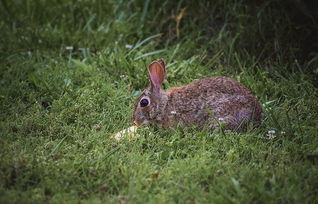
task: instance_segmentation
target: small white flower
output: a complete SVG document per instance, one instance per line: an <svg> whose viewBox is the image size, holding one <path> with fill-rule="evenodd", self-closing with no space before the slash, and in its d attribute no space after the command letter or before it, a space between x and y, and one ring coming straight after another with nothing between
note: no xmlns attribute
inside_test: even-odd
<svg viewBox="0 0 318 204"><path fill-rule="evenodd" d="M275 136L276 131L274 130L269 130L266 135L266 136L268 139L272 139L276 138L276 134Z"/></svg>
<svg viewBox="0 0 318 204"><path fill-rule="evenodd" d="M128 76L126 75L120 75L120 79L121 78L125 80L129 79L128 78Z"/></svg>
<svg viewBox="0 0 318 204"><path fill-rule="evenodd" d="M176 111L171 111L171 114L176 114Z"/></svg>
<svg viewBox="0 0 318 204"><path fill-rule="evenodd" d="M220 117L222 118L218 118L219 121L224 121L224 118Z"/></svg>
<svg viewBox="0 0 318 204"><path fill-rule="evenodd" d="M133 45L127 44L126 43L125 48L130 49L134 46L131 46Z"/></svg>
<svg viewBox="0 0 318 204"><path fill-rule="evenodd" d="M275 134L276 131L274 130L270 130L269 129L268 134Z"/></svg>
<svg viewBox="0 0 318 204"><path fill-rule="evenodd" d="M287 133L285 131L281 131L282 136L283 135Z"/></svg>

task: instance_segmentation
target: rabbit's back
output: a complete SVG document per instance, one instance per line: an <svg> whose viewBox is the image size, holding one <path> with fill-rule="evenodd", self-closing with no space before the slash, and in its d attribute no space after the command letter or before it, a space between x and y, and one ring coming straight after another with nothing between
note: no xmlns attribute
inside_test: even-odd
<svg viewBox="0 0 318 204"><path fill-rule="evenodd" d="M215 120L220 120L228 123L227 129L234 129L246 122L251 121L257 126L260 122L262 110L258 101L256 98L246 87L230 78L219 76L221 77L204 78L184 86L170 89L167 92L169 98L168 107L169 110L167 110L170 115L169 119L177 121L180 125L208 125L215 126L219 123Z"/></svg>

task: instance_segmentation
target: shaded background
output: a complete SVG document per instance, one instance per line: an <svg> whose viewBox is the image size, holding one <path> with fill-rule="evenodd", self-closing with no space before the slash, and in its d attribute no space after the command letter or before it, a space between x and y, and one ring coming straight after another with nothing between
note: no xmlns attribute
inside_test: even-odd
<svg viewBox="0 0 318 204"><path fill-rule="evenodd" d="M106 39L108 34L106 29L113 29L112 35L118 35L118 42L123 43L120 38L125 34L125 40L134 41L156 33L162 33L158 47L162 47L186 40L189 33L197 33L196 38L191 38L199 47L201 43L208 42L216 35L222 34L211 48L210 52L214 53L219 44L230 44L226 42L230 37L232 51L244 53L246 51L264 63L270 59L280 60L293 64L296 58L302 66L302 71L311 73L317 65L317 48L318 36L317 23L318 3L314 1L289 0L285 1L272 0L268 1L201 1L197 2L187 1L128 1L116 4L105 1L54 1L49 3L45 1L10 1L2 0L1 47L1 55L3 59L14 52L42 49L49 49L58 53L68 45L87 47L93 50L101 50L109 45ZM176 20L181 8L187 8L180 21L180 38L176 37ZM120 29L120 22L124 20L128 20L134 28L128 33Z"/></svg>

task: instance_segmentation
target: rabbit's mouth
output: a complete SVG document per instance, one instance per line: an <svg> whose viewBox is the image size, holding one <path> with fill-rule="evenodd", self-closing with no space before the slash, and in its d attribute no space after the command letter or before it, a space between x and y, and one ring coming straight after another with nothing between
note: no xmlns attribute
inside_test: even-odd
<svg viewBox="0 0 318 204"><path fill-rule="evenodd" d="M146 124L150 122L147 120L140 121L134 120L133 122L137 127L138 125L138 127Z"/></svg>

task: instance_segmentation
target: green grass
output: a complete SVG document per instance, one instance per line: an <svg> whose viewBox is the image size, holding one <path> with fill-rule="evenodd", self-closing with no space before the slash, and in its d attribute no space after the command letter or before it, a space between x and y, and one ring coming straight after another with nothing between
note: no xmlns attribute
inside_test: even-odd
<svg viewBox="0 0 318 204"><path fill-rule="evenodd" d="M130 1L32 1L2 0L0 9L0 203L119 203L318 203L318 197L318 86L317 19L317 7L298 1L266 1L255 4L247 1L165 1L134 0ZM124 140L119 142L109 139L113 134L131 125L131 116L134 100L139 91L148 85L146 66L152 61L163 57L168 65L168 77L164 87L179 86L205 76L223 75L232 77L249 87L262 103L265 111L261 127L243 134L228 132L222 133L208 129L188 128L172 130L166 130L153 126L139 128L140 138L132 141ZM185 6L185 14L180 22L180 37L176 33L176 17ZM264 135L270 130L276 130L276 139L267 139ZM67 46L73 46L75 50L66 50ZM102 129L93 128L97 123Z"/></svg>

